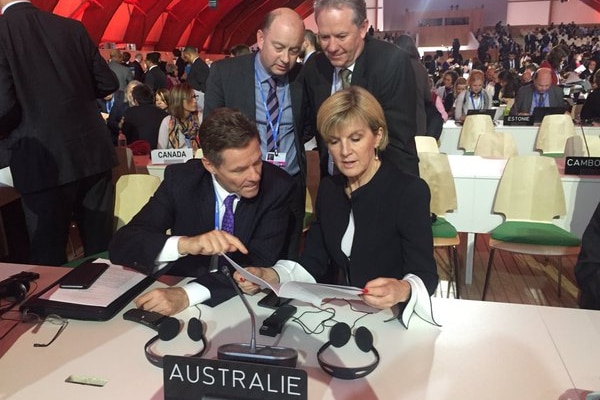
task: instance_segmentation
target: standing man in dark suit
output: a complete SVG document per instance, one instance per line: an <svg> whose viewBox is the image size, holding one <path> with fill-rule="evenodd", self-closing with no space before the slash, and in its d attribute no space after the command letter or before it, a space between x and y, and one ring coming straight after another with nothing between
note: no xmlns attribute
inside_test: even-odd
<svg viewBox="0 0 600 400"><path fill-rule="evenodd" d="M209 73L209 67L199 56L197 49L195 47L187 46L183 52L183 58L190 66L190 70L187 76L186 81L195 91L206 92L206 83Z"/></svg>
<svg viewBox="0 0 600 400"><path fill-rule="evenodd" d="M306 160L304 151L303 128L302 85L297 79L302 65L296 62L300 53L304 35L304 23L296 12L288 8L279 8L268 13L262 26L257 32L258 53L225 59L212 64L207 84L204 106L204 113L209 114L213 109L224 106L237 109L256 122L261 136L261 149L264 160L279 166L295 179L296 185L291 206L293 217L288 258L295 258L299 251L299 244L304 218L306 177Z"/></svg>
<svg viewBox="0 0 600 400"><path fill-rule="evenodd" d="M181 80L182 79L185 72L186 61L183 59L181 50L177 49L173 49L172 54L173 54L174 60L177 70L177 78Z"/></svg>
<svg viewBox="0 0 600 400"><path fill-rule="evenodd" d="M106 250L111 235L114 200L111 170L117 163L116 156L107 128L98 111L96 100L116 91L118 87L118 80L99 53L97 48L80 22L41 11L27 1L0 0L3 15L0 19L0 120L22 108L22 117L16 127L1 126L0 131L9 135L0 141L0 146L8 157L0 163L10 167L16 189L20 192L30 240L30 264L60 265L67 261L65 252L71 218L78 223L86 255ZM31 73L31 65L36 65L36 73Z"/></svg>
<svg viewBox="0 0 600 400"><path fill-rule="evenodd" d="M314 9L320 42L323 52L313 55L303 70L309 115L308 120L312 129L309 136L316 135L320 155L322 176L332 173L333 164L329 158L326 145L320 135L316 134L316 115L319 108L326 98L335 92L350 85L357 85L366 89L377 98L384 110L389 129L389 144L383 155L384 159L404 170L418 175L418 161L414 137L416 133L416 93L415 78L408 55L393 44L378 40L367 34L369 24L366 15L366 5L364 0L316 0Z"/></svg>
<svg viewBox="0 0 600 400"><path fill-rule="evenodd" d="M147 69L146 73L144 77L144 83L150 87L154 92L159 89L167 87L167 80L166 75L159 66L160 64L160 53L156 52L151 52L146 55L146 63Z"/></svg>
<svg viewBox="0 0 600 400"><path fill-rule="evenodd" d="M129 265L150 273L161 270L169 263L174 263L168 272L198 278L193 282L181 287L154 290L136 299L137 307L170 315L178 312L189 306L209 300L211 305L215 305L235 295L233 287L223 274L209 272L211 256L227 251L239 264L258 266L272 265L284 251L289 212L288 204L293 184L292 179L280 169L262 160L259 134L255 123L238 111L222 108L216 110L203 121L200 132L204 158L170 166L166 169L164 180L152 198L132 220L115 234L110 246L111 261L120 264Z"/></svg>

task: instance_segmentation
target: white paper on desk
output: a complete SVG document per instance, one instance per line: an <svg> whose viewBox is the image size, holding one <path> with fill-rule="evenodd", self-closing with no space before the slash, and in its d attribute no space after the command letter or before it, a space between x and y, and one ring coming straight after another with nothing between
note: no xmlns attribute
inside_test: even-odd
<svg viewBox="0 0 600 400"><path fill-rule="evenodd" d="M103 259L98 259L94 262L106 263L110 267L87 289L62 289L57 285L43 294L40 298L68 303L85 305L106 307L119 297L144 279L147 276L137 271L120 265L111 264L109 260Z"/></svg>
<svg viewBox="0 0 600 400"><path fill-rule="evenodd" d="M244 278L256 284L262 289L270 289L280 297L291 298L309 303L319 307L325 299L335 299L357 300L362 301L361 295L363 289L353 287L312 283L295 281L285 282L281 284L271 284L252 274L247 271L225 254L221 254Z"/></svg>

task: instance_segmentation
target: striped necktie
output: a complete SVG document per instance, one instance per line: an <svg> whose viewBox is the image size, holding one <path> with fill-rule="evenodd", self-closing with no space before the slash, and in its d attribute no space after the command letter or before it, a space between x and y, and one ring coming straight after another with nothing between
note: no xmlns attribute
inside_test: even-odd
<svg viewBox="0 0 600 400"><path fill-rule="evenodd" d="M346 89L350 87L351 83L350 79L351 71L347 68L343 68L339 73L342 84L342 89Z"/></svg>
<svg viewBox="0 0 600 400"><path fill-rule="evenodd" d="M277 123L279 112L279 103L276 90L277 86L277 82L276 78L271 77L268 79L269 89L267 100L267 128L266 132L267 140L267 151L271 153L274 149L276 144L274 140L274 134L273 129Z"/></svg>

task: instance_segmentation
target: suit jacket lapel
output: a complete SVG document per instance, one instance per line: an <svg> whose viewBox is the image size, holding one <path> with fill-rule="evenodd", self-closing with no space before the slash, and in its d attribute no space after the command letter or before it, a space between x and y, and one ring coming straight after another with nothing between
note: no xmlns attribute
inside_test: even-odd
<svg viewBox="0 0 600 400"><path fill-rule="evenodd" d="M256 78L254 64L257 53L256 53L251 57L244 58L244 63L248 63L239 68L240 77L240 81L237 83L240 95L244 98L241 101L242 106L241 111L253 120L256 118L256 99L255 92Z"/></svg>
<svg viewBox="0 0 600 400"><path fill-rule="evenodd" d="M257 198L261 196L258 196L254 199L249 199L241 198L236 208L234 216L234 231L236 236L247 246L254 226L255 216L257 212L258 203Z"/></svg>
<svg viewBox="0 0 600 400"><path fill-rule="evenodd" d="M198 231L201 232L211 231L215 228L214 223L214 218L209 217L214 215L215 211L215 193L211 175L208 171L204 170L199 185L199 190L193 190L193 198L191 199L195 212L195 216L190 223L199 225Z"/></svg>

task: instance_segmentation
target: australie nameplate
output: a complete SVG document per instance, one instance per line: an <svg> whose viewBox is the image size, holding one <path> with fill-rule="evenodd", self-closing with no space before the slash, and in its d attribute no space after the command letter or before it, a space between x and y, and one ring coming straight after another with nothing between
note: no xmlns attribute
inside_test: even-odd
<svg viewBox="0 0 600 400"><path fill-rule="evenodd" d="M503 125L506 126L530 126L534 124L534 120L532 116L530 115L507 115L509 116L504 116Z"/></svg>
<svg viewBox="0 0 600 400"><path fill-rule="evenodd" d="M183 163L193 158L193 149L189 148L183 148L179 149L157 149L151 151L151 160L152 164L164 164Z"/></svg>
<svg viewBox="0 0 600 400"><path fill-rule="evenodd" d="M576 175L600 175L600 157L569 156L565 158L565 174Z"/></svg>
<svg viewBox="0 0 600 400"><path fill-rule="evenodd" d="M299 369L269 365L176 356L165 356L163 365L164 387L164 400L193 400L206 398L217 399L227 399L236 398L270 400L306 400L308 387L306 371Z"/></svg>

